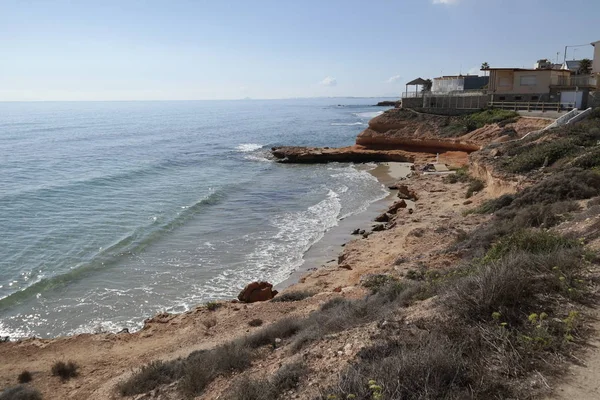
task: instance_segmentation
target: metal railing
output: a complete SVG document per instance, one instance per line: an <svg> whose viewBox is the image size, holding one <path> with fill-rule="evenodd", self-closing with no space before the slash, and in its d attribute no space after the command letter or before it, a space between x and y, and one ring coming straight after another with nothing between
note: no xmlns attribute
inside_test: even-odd
<svg viewBox="0 0 600 400"><path fill-rule="evenodd" d="M489 102L487 107L494 108L503 109L517 111L558 111L556 112L571 110L575 108L575 103L545 102L516 102L498 101L496 102Z"/></svg>
<svg viewBox="0 0 600 400"><path fill-rule="evenodd" d="M451 91L440 92L438 91L434 92L430 92L426 95L437 96L464 96L462 97L471 96L482 96L487 94L487 90L479 89L473 89L469 90L461 90Z"/></svg>
<svg viewBox="0 0 600 400"><path fill-rule="evenodd" d="M593 76L556 76L551 79L551 86L581 87L597 87L597 78Z"/></svg>
<svg viewBox="0 0 600 400"><path fill-rule="evenodd" d="M425 92L419 91L417 92L403 92L402 94L402 98L422 98L427 93L431 93L429 92Z"/></svg>

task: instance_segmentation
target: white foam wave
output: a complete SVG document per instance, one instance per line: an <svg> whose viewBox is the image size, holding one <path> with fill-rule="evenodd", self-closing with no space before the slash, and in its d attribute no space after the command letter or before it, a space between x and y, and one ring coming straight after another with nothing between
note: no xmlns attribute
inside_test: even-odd
<svg viewBox="0 0 600 400"><path fill-rule="evenodd" d="M276 229L276 234L262 236L258 233L254 238L257 242L255 250L246 256L246 261L244 269L234 268L223 271L213 278L202 288L204 295L222 298L226 291L228 295L234 295L240 287L251 281L266 280L274 284L280 283L288 278L290 274L304 262L304 255L314 243L322 239L326 231L338 224L338 217L342 207L339 194L330 189L325 199L309 207L305 211L283 213L275 216L271 223Z"/></svg>
<svg viewBox="0 0 600 400"><path fill-rule="evenodd" d="M245 144L241 144L236 147L236 150L240 152L252 152L262 148L264 146L260 144L251 143L247 143Z"/></svg>
<svg viewBox="0 0 600 400"><path fill-rule="evenodd" d="M255 154L251 155L248 155L244 156L244 159L253 161L266 162L272 162L276 161L274 159L270 159L264 156L258 155L253 155Z"/></svg>
<svg viewBox="0 0 600 400"><path fill-rule="evenodd" d="M363 125L363 123L361 122L355 122L353 123L331 123L331 126L350 126Z"/></svg>
<svg viewBox="0 0 600 400"><path fill-rule="evenodd" d="M370 112L354 113L355 116L362 118L366 118L370 119L382 114L383 114L383 111L378 111L374 112Z"/></svg>

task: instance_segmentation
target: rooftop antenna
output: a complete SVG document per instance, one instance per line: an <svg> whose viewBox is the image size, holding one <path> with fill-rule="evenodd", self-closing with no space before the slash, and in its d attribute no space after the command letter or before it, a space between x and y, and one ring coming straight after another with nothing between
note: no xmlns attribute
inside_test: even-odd
<svg viewBox="0 0 600 400"><path fill-rule="evenodd" d="M556 58L556 62L558 65L559 56L560 52L555 53L557 54Z"/></svg>

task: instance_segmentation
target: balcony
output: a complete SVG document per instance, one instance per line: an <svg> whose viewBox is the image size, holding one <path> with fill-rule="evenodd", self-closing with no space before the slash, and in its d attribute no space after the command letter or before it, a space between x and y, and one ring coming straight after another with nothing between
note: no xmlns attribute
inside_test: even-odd
<svg viewBox="0 0 600 400"><path fill-rule="evenodd" d="M596 88L598 83L596 76L589 76L571 76L570 77L564 76L558 76L552 78L550 86L560 88L577 88L575 87L584 88Z"/></svg>

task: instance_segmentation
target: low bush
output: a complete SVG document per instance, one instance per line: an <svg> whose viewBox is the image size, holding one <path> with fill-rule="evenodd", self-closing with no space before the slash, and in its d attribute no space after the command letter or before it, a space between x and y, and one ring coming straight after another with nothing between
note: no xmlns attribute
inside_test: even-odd
<svg viewBox="0 0 600 400"><path fill-rule="evenodd" d="M244 342L240 340L221 345L213 349L206 351L197 351L190 354L186 359L182 361L182 378L179 383L179 389L185 394L191 397L201 394L209 383L213 381L217 376L234 372L240 372L250 367L253 356Z"/></svg>
<svg viewBox="0 0 600 400"><path fill-rule="evenodd" d="M18 377L18 382L22 384L31 382L33 379L32 375L29 371L25 370L26 371L21 372Z"/></svg>
<svg viewBox="0 0 600 400"><path fill-rule="evenodd" d="M61 361L57 361L52 367L51 371L53 376L58 376L63 380L67 380L78 376L78 370L79 368L77 364L72 361L65 362Z"/></svg>
<svg viewBox="0 0 600 400"><path fill-rule="evenodd" d="M468 198L472 197L475 193L479 192L484 189L485 185L483 181L478 179L471 179L470 183L467 189L467 191L465 197Z"/></svg>
<svg viewBox="0 0 600 400"><path fill-rule="evenodd" d="M467 167L462 167L457 169L456 169L454 174L450 174L443 177L442 180L444 183L453 184L461 182L459 183L465 183L469 182L470 178Z"/></svg>
<svg viewBox="0 0 600 400"><path fill-rule="evenodd" d="M146 393L163 384L168 384L181 377L183 371L181 361L172 362L155 361L143 366L128 379L118 384L117 388L122 396L130 396L141 393Z"/></svg>
<svg viewBox="0 0 600 400"><path fill-rule="evenodd" d="M502 208L509 206L512 202L514 200L515 196L511 194L506 194L494 199L487 200L481 204L478 208L474 210L475 213L484 214L492 213Z"/></svg>
<svg viewBox="0 0 600 400"><path fill-rule="evenodd" d="M214 311L221 307L222 305L221 303L214 301L206 303L206 306L209 311Z"/></svg>
<svg viewBox="0 0 600 400"><path fill-rule="evenodd" d="M342 373L336 385L322 390L322 399L377 399L447 399L470 398L468 388L472 383L468 372L471 367L460 346L443 335L434 333L415 343L408 343L404 341L388 341L363 350L359 355L359 360Z"/></svg>
<svg viewBox="0 0 600 400"><path fill-rule="evenodd" d="M287 364L283 366L274 374L270 380L262 379L252 379L245 376L240 379L229 388L229 392L227 398L233 400L271 400L279 398L284 392L296 387L301 379L307 372L308 370L305 364L301 362L294 362L296 363Z"/></svg>
<svg viewBox="0 0 600 400"><path fill-rule="evenodd" d="M600 195L600 174L594 171L573 168L556 173L544 179L538 183L525 189L517 196L511 206L515 208L533 204L548 204L563 201L578 200L591 198Z"/></svg>
<svg viewBox="0 0 600 400"><path fill-rule="evenodd" d="M42 400L42 396L40 392L34 388L28 386L22 385L11 387L4 390L0 393L0 400Z"/></svg>
<svg viewBox="0 0 600 400"><path fill-rule="evenodd" d="M271 300L273 302L289 302L300 301L313 296L314 294L313 292L305 291L289 291L291 292L286 292L282 294L278 295Z"/></svg>
<svg viewBox="0 0 600 400"><path fill-rule="evenodd" d="M578 242L544 230L521 230L501 238L498 242L493 245L486 255L484 261L491 261L498 260L509 253L521 251L533 254L551 253L560 249L565 249L574 248L579 246Z"/></svg>
<svg viewBox="0 0 600 400"><path fill-rule="evenodd" d="M281 319L255 333L248 336L244 339L246 345L251 348L256 348L267 345L275 345L275 338L283 339L291 337L303 328L304 322L301 318L289 317L287 318Z"/></svg>
<svg viewBox="0 0 600 400"><path fill-rule="evenodd" d="M249 326L254 327L258 327L262 325L263 324L263 320L259 319L253 319L248 322L248 324Z"/></svg>

